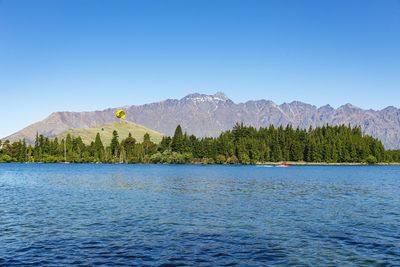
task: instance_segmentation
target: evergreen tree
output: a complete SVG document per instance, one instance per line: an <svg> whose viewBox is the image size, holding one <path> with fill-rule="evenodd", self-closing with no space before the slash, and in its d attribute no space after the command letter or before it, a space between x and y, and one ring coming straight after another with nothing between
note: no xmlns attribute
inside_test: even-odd
<svg viewBox="0 0 400 267"><path fill-rule="evenodd" d="M136 143L136 139L132 137L131 133L129 133L128 137L124 140L121 142L124 149L126 153L126 157L128 162L131 162L133 155L134 148Z"/></svg>
<svg viewBox="0 0 400 267"><path fill-rule="evenodd" d="M111 150L111 154L114 158L118 157L119 153L119 142L118 137L119 139L118 133L115 129L112 134L111 144L110 145Z"/></svg>
<svg viewBox="0 0 400 267"><path fill-rule="evenodd" d="M104 146L101 140L100 135L101 134L97 133L95 139L93 146L94 146L94 153L95 159L98 163L99 162L103 161L105 151L104 150Z"/></svg>
<svg viewBox="0 0 400 267"><path fill-rule="evenodd" d="M182 129L180 125L179 124L176 128L174 135L172 139L171 146L172 151L177 152L182 152L183 148L183 134Z"/></svg>

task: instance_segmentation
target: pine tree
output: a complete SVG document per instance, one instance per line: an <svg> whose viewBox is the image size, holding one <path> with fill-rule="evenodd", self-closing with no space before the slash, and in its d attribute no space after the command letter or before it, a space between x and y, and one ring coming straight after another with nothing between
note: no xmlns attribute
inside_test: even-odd
<svg viewBox="0 0 400 267"><path fill-rule="evenodd" d="M131 133L129 133L128 137L124 140L122 142L122 148L123 146L126 153L126 157L128 162L130 162L133 155L133 153L134 147L136 143L136 139L132 137Z"/></svg>
<svg viewBox="0 0 400 267"><path fill-rule="evenodd" d="M110 145L111 151L111 155L115 158L117 158L119 154L119 142L118 137L119 139L118 133L115 129L112 134L112 137Z"/></svg>
<svg viewBox="0 0 400 267"><path fill-rule="evenodd" d="M103 161L104 153L104 146L101 140L100 135L101 134L97 133L95 139L93 146L94 146L94 153L95 159L98 163L99 162Z"/></svg>
<svg viewBox="0 0 400 267"><path fill-rule="evenodd" d="M144 151L144 155L148 155L153 153L155 150L155 145L150 139L150 135L147 133L146 133L143 138L143 143L142 143Z"/></svg>
<svg viewBox="0 0 400 267"><path fill-rule="evenodd" d="M159 146L158 151L163 152L169 149L170 149L171 141L172 143L172 138L168 136L168 137L163 136ZM196 136L195 139L197 140Z"/></svg>
<svg viewBox="0 0 400 267"><path fill-rule="evenodd" d="M171 146L171 150L175 152L182 152L183 148L183 134L182 129L180 125L179 124L176 128L174 135L172 139Z"/></svg>

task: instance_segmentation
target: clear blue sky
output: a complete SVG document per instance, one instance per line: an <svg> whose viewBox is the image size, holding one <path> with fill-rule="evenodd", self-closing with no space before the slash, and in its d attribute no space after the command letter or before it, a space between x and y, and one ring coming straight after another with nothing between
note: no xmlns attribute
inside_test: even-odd
<svg viewBox="0 0 400 267"><path fill-rule="evenodd" d="M224 91L233 101L240 102L252 99L269 99L279 103L299 100L320 106L328 103L335 107L349 102L360 107L379 109L389 105L400 107L400 0L337 0L333 1L289 0L263 1L181 0L106 1L74 0L40 1L0 0L0 138L45 117L53 111L84 111L134 104L141 104L171 98L180 98L192 92L209 93Z"/></svg>

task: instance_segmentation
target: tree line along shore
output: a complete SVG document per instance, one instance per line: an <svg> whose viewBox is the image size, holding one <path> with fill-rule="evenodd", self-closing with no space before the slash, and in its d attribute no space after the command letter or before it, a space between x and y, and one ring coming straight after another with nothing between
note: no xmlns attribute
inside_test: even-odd
<svg viewBox="0 0 400 267"><path fill-rule="evenodd" d="M114 130L112 139L109 144L104 144L99 135L88 145L83 142L81 138L67 135L65 139L51 139L37 134L34 145L29 145L23 140L12 143L8 141L0 142L0 162L35 162L54 163L61 162L84 163L154 163L177 164L189 163L210 164L255 164L285 162L301 164L359 164L396 163L400 162L400 150L386 150L381 142L375 138L363 134L360 128L343 125L337 126L327 126L305 129L294 128L289 125L285 127L277 127L271 126L259 129L241 124L236 124L232 130L222 132L218 137L209 137L201 138L183 133L182 128L178 125L172 137L163 137L159 144L152 142L148 133L144 135L143 142L139 143L131 134L125 139L120 140L118 132Z"/></svg>

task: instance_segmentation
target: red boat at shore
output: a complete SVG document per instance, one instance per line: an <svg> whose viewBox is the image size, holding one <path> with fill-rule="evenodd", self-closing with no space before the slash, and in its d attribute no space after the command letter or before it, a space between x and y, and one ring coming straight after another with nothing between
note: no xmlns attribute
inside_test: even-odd
<svg viewBox="0 0 400 267"><path fill-rule="evenodd" d="M289 164L280 164L275 167L289 167Z"/></svg>

